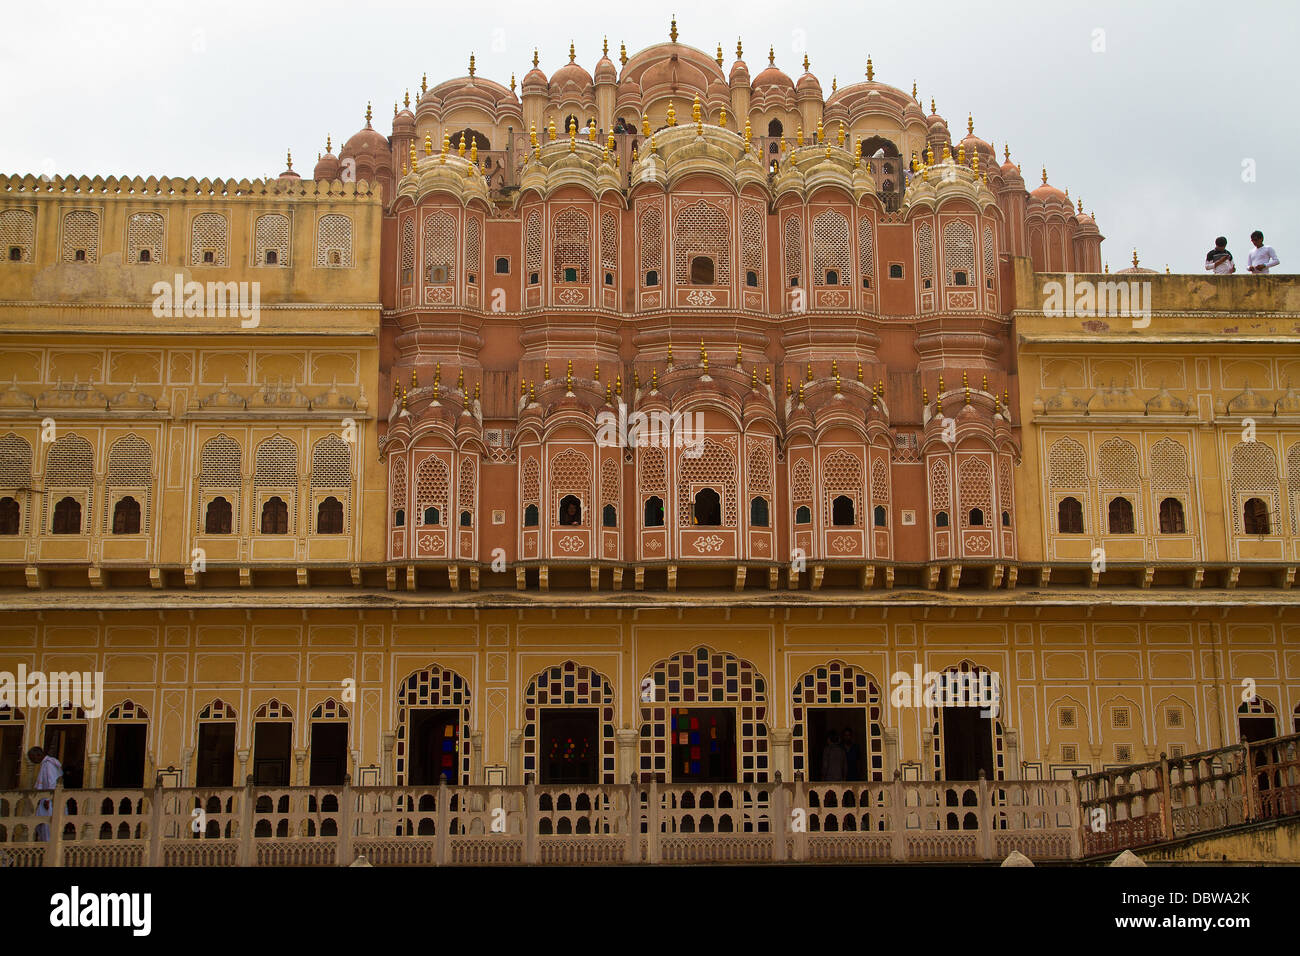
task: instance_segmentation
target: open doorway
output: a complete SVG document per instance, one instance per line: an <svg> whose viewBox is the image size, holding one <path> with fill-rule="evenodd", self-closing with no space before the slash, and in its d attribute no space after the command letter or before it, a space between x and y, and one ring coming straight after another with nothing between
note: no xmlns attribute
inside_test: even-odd
<svg viewBox="0 0 1300 956"><path fill-rule="evenodd" d="M1269 739L1278 735L1276 708L1270 702L1257 696L1238 706L1238 722L1240 738L1244 742L1251 742Z"/></svg>
<svg viewBox="0 0 1300 956"><path fill-rule="evenodd" d="M230 721L217 722L204 722L199 725L195 786L202 788L217 788L232 787L234 778L235 734L235 724Z"/></svg>
<svg viewBox="0 0 1300 956"><path fill-rule="evenodd" d="M600 736L599 713L597 709L555 708L543 708L540 714L539 763L541 784L594 784L599 782Z"/></svg>
<svg viewBox="0 0 1300 956"><path fill-rule="evenodd" d="M993 734L992 717L980 716L985 710L976 706L943 707L941 712L944 779L955 781L976 781L982 770L988 780L996 779L993 752Z"/></svg>
<svg viewBox="0 0 1300 956"><path fill-rule="evenodd" d="M66 790L84 787L84 773L86 725L77 723L55 723L46 725L43 749L47 755L52 755L63 765L63 785Z"/></svg>
<svg viewBox="0 0 1300 956"><path fill-rule="evenodd" d="M23 724L13 724L0 727L0 790L19 789L22 764Z"/></svg>
<svg viewBox="0 0 1300 956"><path fill-rule="evenodd" d="M809 707L807 736L809 779L813 781L856 781L868 779L870 775L866 708L860 707Z"/></svg>
<svg viewBox="0 0 1300 956"><path fill-rule="evenodd" d="M314 722L310 724L310 763L309 786L339 786L343 784L347 773L347 756L348 724L340 721Z"/></svg>
<svg viewBox="0 0 1300 956"><path fill-rule="evenodd" d="M411 709L408 720L409 760L408 784L416 786L436 785L443 779L450 785L459 783L457 771L457 758L459 746L459 712L454 709Z"/></svg>
<svg viewBox="0 0 1300 956"><path fill-rule="evenodd" d="M736 782L736 716L734 708L673 708L671 716L672 756L672 782L709 783Z"/></svg>
<svg viewBox="0 0 1300 956"><path fill-rule="evenodd" d="M262 721L254 723L253 768L254 785L258 786L275 787L289 786L290 781L290 760L292 724L288 722L276 722Z"/></svg>
<svg viewBox="0 0 1300 956"><path fill-rule="evenodd" d="M110 723L106 733L104 787L112 789L140 788L144 786L144 777L147 725L143 723Z"/></svg>

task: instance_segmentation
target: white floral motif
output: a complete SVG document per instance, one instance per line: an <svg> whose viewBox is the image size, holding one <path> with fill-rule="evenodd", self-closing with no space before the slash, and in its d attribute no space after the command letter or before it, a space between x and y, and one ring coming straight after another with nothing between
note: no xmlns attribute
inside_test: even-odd
<svg viewBox="0 0 1300 956"><path fill-rule="evenodd" d="M650 552L658 552L662 546L662 542L657 539L648 540L645 545L646 550Z"/></svg>
<svg viewBox="0 0 1300 956"><path fill-rule="evenodd" d="M557 294L557 298L562 302L566 304L579 304L585 302L586 297L585 290L569 288L560 290Z"/></svg>
<svg viewBox="0 0 1300 956"><path fill-rule="evenodd" d="M838 552L843 553L857 549L857 542L850 536L841 535L834 538L831 543L831 548Z"/></svg>
<svg viewBox="0 0 1300 956"><path fill-rule="evenodd" d="M690 304L696 306L705 306L712 305L716 300L716 296L712 292L705 290L694 290L686 296L686 301Z"/></svg>
<svg viewBox="0 0 1300 956"><path fill-rule="evenodd" d="M558 541L557 546L560 550L571 553L583 550L585 546L585 542L582 537L575 535L567 535Z"/></svg>
<svg viewBox="0 0 1300 956"><path fill-rule="evenodd" d="M697 538L693 545L696 550L702 553L719 551L725 543L725 540L716 535L710 535L706 537Z"/></svg>

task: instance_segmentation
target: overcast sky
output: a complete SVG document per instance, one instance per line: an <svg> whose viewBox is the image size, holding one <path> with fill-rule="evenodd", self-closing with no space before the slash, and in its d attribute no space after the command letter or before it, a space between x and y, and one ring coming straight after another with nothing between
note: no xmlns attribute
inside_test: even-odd
<svg viewBox="0 0 1300 956"><path fill-rule="evenodd" d="M804 47L825 90L861 79L870 53L877 79L910 91L914 79L925 107L933 96L956 138L973 112L976 132L1001 151L1007 141L1032 190L1045 163L1051 180L1096 214L1111 270L1126 266L1136 245L1144 267L1200 272L1214 236L1224 233L1241 267L1253 228L1261 228L1288 273L1300 262L1300 205L1296 194L1300 125L1295 119L1300 2L1248 2L1068 2L780 3L764 0L707 4L502 2L497 12L476 3L260 3L238 0L217 4L66 0L45 10L7 8L0 38L0 173L252 177L278 174L291 147L296 169L308 176L328 132L337 145L363 125L366 100L373 100L377 130L390 133L393 103L427 71L430 85L464 73L472 50L479 74L506 83L529 70L534 44L548 75L566 62L570 40L590 72L608 34L613 58L624 41L630 53L667 39L670 17L678 13L679 40L712 53L721 41L729 70L739 33L752 76L763 67L771 44L780 66L797 79Z"/></svg>

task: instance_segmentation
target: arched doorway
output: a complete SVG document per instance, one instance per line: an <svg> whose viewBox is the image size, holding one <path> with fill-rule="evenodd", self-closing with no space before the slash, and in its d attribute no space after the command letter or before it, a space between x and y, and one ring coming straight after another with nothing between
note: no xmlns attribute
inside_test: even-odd
<svg viewBox="0 0 1300 956"><path fill-rule="evenodd" d="M703 645L658 662L648 673L650 701L643 703L640 751L640 774L642 781L677 782L767 782L769 767L768 734L766 723L766 683L750 662Z"/></svg>
<svg viewBox="0 0 1300 956"><path fill-rule="evenodd" d="M835 779L881 781L885 780L884 765L881 694L876 680L860 668L837 659L806 672L796 683L793 692L792 760L794 772L811 781L829 780L823 768L823 754L828 743L841 746L845 751L844 776ZM845 744L845 730L852 734L852 745L857 751L856 760Z"/></svg>
<svg viewBox="0 0 1300 956"><path fill-rule="evenodd" d="M464 679L456 672L432 664L407 676L397 688L397 732L394 752L396 786L437 786L442 780L451 785L468 785L470 775L470 746L469 733L470 693Z"/></svg>
<svg viewBox="0 0 1300 956"><path fill-rule="evenodd" d="M1276 707L1265 698L1255 696L1250 701L1244 702L1238 707L1238 726L1241 741L1248 742L1269 739L1278 735Z"/></svg>
<svg viewBox="0 0 1300 956"><path fill-rule="evenodd" d="M526 687L524 698L524 728L522 738L523 775L539 783L615 783L615 759L614 692L609 678L589 667L568 660L536 674Z"/></svg>
<svg viewBox="0 0 1300 956"><path fill-rule="evenodd" d="M938 705L931 707L934 780L975 781L982 770L987 780L1005 780L1005 756L1004 733L1000 707L1000 687L996 674L967 660L940 673L934 690ZM998 702L989 707L990 698Z"/></svg>

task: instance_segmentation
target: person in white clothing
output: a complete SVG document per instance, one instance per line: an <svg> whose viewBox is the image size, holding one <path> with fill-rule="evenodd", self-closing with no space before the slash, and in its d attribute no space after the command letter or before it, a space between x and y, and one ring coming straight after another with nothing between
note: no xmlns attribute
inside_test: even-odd
<svg viewBox="0 0 1300 956"><path fill-rule="evenodd" d="M1268 274L1271 268L1280 264L1273 247L1263 245L1263 235L1262 231L1257 230L1251 233L1251 240L1254 247L1250 253L1248 261L1249 271L1254 274Z"/></svg>
<svg viewBox="0 0 1300 956"><path fill-rule="evenodd" d="M47 755L40 747L32 747L27 755L31 762L39 765L35 786L39 790L54 790L63 776L63 769L60 761L51 755ZM47 799L38 800L36 812L38 816L52 816L51 800ZM41 842L49 842L49 826L43 823L36 826L35 839Z"/></svg>
<svg viewBox="0 0 1300 956"><path fill-rule="evenodd" d="M1235 266L1231 253L1226 249L1227 239L1222 236L1215 239L1215 247L1207 254L1205 266L1205 270L1211 270L1216 274L1231 274L1235 272Z"/></svg>

